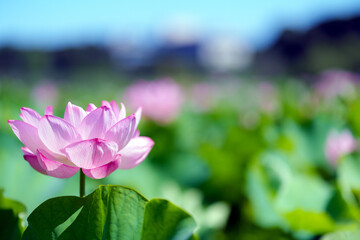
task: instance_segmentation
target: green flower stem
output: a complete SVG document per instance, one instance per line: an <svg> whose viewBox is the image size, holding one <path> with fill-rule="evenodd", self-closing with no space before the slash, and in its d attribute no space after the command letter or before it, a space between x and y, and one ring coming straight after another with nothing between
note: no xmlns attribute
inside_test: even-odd
<svg viewBox="0 0 360 240"><path fill-rule="evenodd" d="M85 175L82 170L81 168L80 171L80 197L84 197L85 195Z"/></svg>

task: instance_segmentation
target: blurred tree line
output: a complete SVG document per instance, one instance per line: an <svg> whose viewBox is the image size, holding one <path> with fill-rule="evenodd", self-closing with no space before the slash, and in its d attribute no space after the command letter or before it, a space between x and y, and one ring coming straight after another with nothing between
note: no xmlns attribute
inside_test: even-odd
<svg viewBox="0 0 360 240"><path fill-rule="evenodd" d="M9 46L0 48L0 76L23 77L34 79L49 76L66 77L80 70L98 69L102 71L119 72L123 74L131 73L143 76L153 75L154 73L167 74L176 74L185 72L196 73L206 73L206 69L202 67L196 54L199 50L200 43L194 43L188 46L172 47L165 45L151 51L146 51L139 57L132 51L125 51L127 55L114 55L114 50L107 46L85 46L54 50L34 49L17 49ZM274 43L266 49L257 52L252 63L247 69L238 71L249 73L253 73L261 75L295 75L316 73L328 69L344 69L357 72L360 68L360 57L358 53L360 49L360 16L346 19L336 19L325 21L305 31L300 31L285 29Z"/></svg>
<svg viewBox="0 0 360 240"><path fill-rule="evenodd" d="M255 67L256 71L265 74L290 74L317 73L329 69L345 69L353 71L360 71L360 56L358 53L360 49L360 16L347 19L337 19L323 22L303 32L288 29L283 31L274 44L267 49L257 54L256 58Z"/></svg>

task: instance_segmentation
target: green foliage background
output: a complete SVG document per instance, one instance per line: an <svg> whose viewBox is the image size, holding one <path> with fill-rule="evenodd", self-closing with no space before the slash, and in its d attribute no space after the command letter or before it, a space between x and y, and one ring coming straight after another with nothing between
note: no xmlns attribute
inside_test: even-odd
<svg viewBox="0 0 360 240"><path fill-rule="evenodd" d="M144 117L140 123L141 135L152 137L156 144L146 161L136 168L124 171L118 170L104 180L87 179L86 193L92 192L101 184L117 184L132 187L148 198L165 198L189 212L198 224L196 231L201 239L320 239L339 239L342 235L350 239L358 234L360 213L358 193L360 189L360 156L358 152L343 156L336 165L331 165L323 154L326 138L332 129L349 129L357 139L360 134L360 101L358 84L354 83L348 91L329 98L322 97L313 87L315 83L305 83L298 79L276 79L262 80L251 78L238 77L230 81L218 79L207 82L216 90L208 99L209 107L201 109L191 97L190 90L197 77L179 76L175 79L180 83L187 95L185 103L177 119L166 125L157 123ZM5 189L4 196L23 203L27 209L27 216L44 201L52 197L78 195L78 178L56 179L36 173L22 158L21 145L6 122L9 119L18 119L19 109L23 106L33 108L42 113L46 104L37 102L31 91L39 82L29 82L12 79L2 79L0 85L0 186ZM130 81L117 75L88 70L74 74L66 81L55 80L58 96L54 104L55 115L62 117L67 101L85 107L90 101L99 106L102 99L122 101L122 93ZM12 209L14 218L19 218L19 209L2 205L0 209ZM270 85L270 92L264 92L258 87L265 83ZM161 211L154 206L155 218ZM66 200L61 197L52 201ZM267 109L267 103L272 103L271 107ZM31 217L27 223L31 227ZM158 221L167 221L165 217Z"/></svg>

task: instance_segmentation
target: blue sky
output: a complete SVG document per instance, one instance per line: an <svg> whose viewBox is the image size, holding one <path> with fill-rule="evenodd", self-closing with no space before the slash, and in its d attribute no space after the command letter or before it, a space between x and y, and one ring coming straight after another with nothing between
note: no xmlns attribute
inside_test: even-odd
<svg viewBox="0 0 360 240"><path fill-rule="evenodd" d="M24 47L58 47L77 44L102 42L113 36L126 34L145 41L151 34L156 33L175 19L189 18L199 32L205 35L227 32L237 35L256 47L266 46L284 27L291 27L299 29L305 29L322 20L331 17L344 17L360 13L360 0L354 0L222 0L193 0L171 1L161 0L153 1L93 0L79 0L75 1L65 0L60 1L38 0L27 1L15 0L0 0L0 46L9 43Z"/></svg>

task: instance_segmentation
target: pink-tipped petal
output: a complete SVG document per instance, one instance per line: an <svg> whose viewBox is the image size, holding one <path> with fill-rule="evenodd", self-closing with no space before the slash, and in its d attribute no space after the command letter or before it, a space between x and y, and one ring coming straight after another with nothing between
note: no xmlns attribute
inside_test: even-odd
<svg viewBox="0 0 360 240"><path fill-rule="evenodd" d="M37 171L42 174L47 175L46 171L40 164L36 155L32 154L25 154L24 157L25 160L29 163L31 167Z"/></svg>
<svg viewBox="0 0 360 240"><path fill-rule="evenodd" d="M79 169L78 167L72 167L45 157L40 151L37 151L37 158L41 167L45 172L44 174L58 178L67 178L71 177L77 173Z"/></svg>
<svg viewBox="0 0 360 240"><path fill-rule="evenodd" d="M37 149L40 148L44 148L44 145L39 137L38 133L38 129L32 125L29 124L25 122L17 120L9 120L8 122L10 126L15 134L19 139L31 152L36 153Z"/></svg>
<svg viewBox="0 0 360 240"><path fill-rule="evenodd" d="M45 110L45 115L53 115L53 107L51 106L47 106Z"/></svg>
<svg viewBox="0 0 360 240"><path fill-rule="evenodd" d="M34 155L34 154L30 149L26 147L22 147L21 150L22 150L24 155Z"/></svg>
<svg viewBox="0 0 360 240"><path fill-rule="evenodd" d="M152 148L154 144L153 140L147 137L138 137L132 139L125 148L120 151L121 157L121 162L119 166L120 169L129 169L134 167L138 165L145 159Z"/></svg>
<svg viewBox="0 0 360 240"><path fill-rule="evenodd" d="M114 160L114 157L118 151L117 144L114 142L106 141L99 139L95 138L95 139L86 140L74 143L64 148L64 152L65 152L68 158L72 163L81 168L89 169L96 168L100 166L104 165Z"/></svg>
<svg viewBox="0 0 360 240"><path fill-rule="evenodd" d="M9 120L9 123L13 130L16 136L24 143L25 147L21 148L25 156L26 155L32 155L36 154L37 150L41 149L43 150L45 155L49 158L55 159L60 162L70 165L74 165L72 163L68 161L66 157L62 154L60 155L53 152L46 147L41 140L38 135L38 130L34 127L33 126L21 121L13 120Z"/></svg>
<svg viewBox="0 0 360 240"><path fill-rule="evenodd" d="M127 145L133 136L136 129L135 128L136 121L134 113L128 117L123 119L117 123L106 132L105 138L106 140L116 142L118 146L118 150L120 150Z"/></svg>
<svg viewBox="0 0 360 240"><path fill-rule="evenodd" d="M38 123L41 117L41 115L34 110L29 108L23 107L22 106L20 116L23 121L33 126L37 127L38 125Z"/></svg>
<svg viewBox="0 0 360 240"><path fill-rule="evenodd" d="M119 109L115 101L114 100L110 102L104 100L103 99L101 107L102 106L104 106L110 109L113 113L115 120L115 122L118 121Z"/></svg>
<svg viewBox="0 0 360 240"><path fill-rule="evenodd" d="M70 123L76 128L78 127L83 119L86 115L86 113L81 107L74 105L70 102L68 102L64 115L64 120L65 120Z"/></svg>
<svg viewBox="0 0 360 240"><path fill-rule="evenodd" d="M118 120L119 120L119 116L120 110L116 102L117 101L112 100L114 101L111 101L110 103L112 110L114 113L117 119Z"/></svg>
<svg viewBox="0 0 360 240"><path fill-rule="evenodd" d="M55 116L45 115L39 122L38 134L43 143L53 152L60 155L64 154L61 151L64 147L80 139L78 132L76 130L71 124L64 120Z"/></svg>
<svg viewBox="0 0 360 240"><path fill-rule="evenodd" d="M86 112L90 112L98 108L93 104L92 103L88 104L88 105L86 109Z"/></svg>
<svg viewBox="0 0 360 240"><path fill-rule="evenodd" d="M92 169L83 169L81 170L85 173L84 174L91 178L95 179L99 179L107 177L109 175L117 169L118 169L121 160L120 156L113 161L105 165Z"/></svg>
<svg viewBox="0 0 360 240"><path fill-rule="evenodd" d="M105 106L109 108L111 108L111 106L109 102L105 100L104 100L101 102L101 106Z"/></svg>
<svg viewBox="0 0 360 240"><path fill-rule="evenodd" d="M84 118L79 127L79 132L81 135L83 139L101 138L103 139L105 135L105 134L116 122L115 116L114 115L111 109L105 106L103 106L91 112Z"/></svg>
<svg viewBox="0 0 360 240"><path fill-rule="evenodd" d="M118 121L119 121L125 118L126 116L126 109L123 103L120 103L121 107L120 112L119 110Z"/></svg>
<svg viewBox="0 0 360 240"><path fill-rule="evenodd" d="M136 121L135 129L137 129L139 123L141 118L142 113L142 109L140 106L140 109L139 107L135 113Z"/></svg>
<svg viewBox="0 0 360 240"><path fill-rule="evenodd" d="M136 138L140 136L140 134L139 130L136 129L132 138Z"/></svg>

